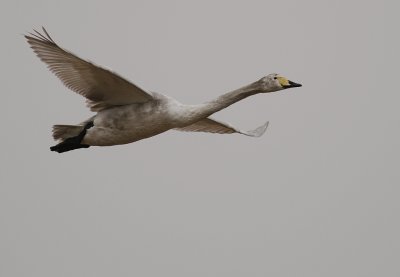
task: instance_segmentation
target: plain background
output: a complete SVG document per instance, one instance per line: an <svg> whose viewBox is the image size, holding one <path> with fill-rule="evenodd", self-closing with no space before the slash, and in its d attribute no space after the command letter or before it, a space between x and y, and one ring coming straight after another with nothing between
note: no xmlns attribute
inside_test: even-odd
<svg viewBox="0 0 400 277"><path fill-rule="evenodd" d="M4 1L0 4L2 100L1 104L0 209L0 276L75 276L183 276L308 276L400 276L400 195L399 30L399 1L323 1L319 0L241 1ZM185 103L200 103L256 80L269 73L276 72L303 84L302 88L251 97L213 116L243 129L251 129L269 120L271 126L263 137L255 139L244 136L170 132L132 144L105 148L92 148L57 154L47 149L52 145L51 126L58 123L75 124L91 116L81 97L67 90L32 53L22 35L43 25L60 45L85 58L112 69L146 89L167 94Z"/></svg>

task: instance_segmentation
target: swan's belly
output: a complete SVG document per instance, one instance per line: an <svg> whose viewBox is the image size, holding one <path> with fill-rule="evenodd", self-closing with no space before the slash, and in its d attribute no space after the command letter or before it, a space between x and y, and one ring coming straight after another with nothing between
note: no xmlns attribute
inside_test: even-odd
<svg viewBox="0 0 400 277"><path fill-rule="evenodd" d="M181 114L180 105L173 102L164 104L149 102L151 103L136 104L118 107L100 112L96 116L94 120L94 127L88 129L82 143L94 146L108 146L129 143L156 135L164 132L181 124L177 115Z"/></svg>
<svg viewBox="0 0 400 277"><path fill-rule="evenodd" d="M94 127L89 129L82 142L84 144L95 146L109 146L114 145L125 144L133 142L156 135L166 131L171 128L162 127L156 128L121 129L98 127Z"/></svg>

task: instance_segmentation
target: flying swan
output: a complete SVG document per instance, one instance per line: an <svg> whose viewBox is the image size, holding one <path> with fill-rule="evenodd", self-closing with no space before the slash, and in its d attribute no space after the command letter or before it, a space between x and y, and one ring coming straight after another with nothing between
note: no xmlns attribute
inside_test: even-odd
<svg viewBox="0 0 400 277"><path fill-rule="evenodd" d="M267 93L302 86L276 74L270 74L253 83L228 93L222 95L211 101L197 105L185 105L172 98L159 93L149 92L142 89L113 72L86 61L59 47L43 27L43 34L35 30L25 37L35 53L62 82L65 86L86 98L87 106L97 114L77 125L53 125L53 138L60 143L49 148L59 153L81 148L87 148L91 146L107 146L125 144L151 137L171 129L182 131L215 133L226 134L237 133L258 138L265 132L268 122L252 131L245 131L239 130L227 124L209 118L209 116L247 97L260 93Z"/></svg>

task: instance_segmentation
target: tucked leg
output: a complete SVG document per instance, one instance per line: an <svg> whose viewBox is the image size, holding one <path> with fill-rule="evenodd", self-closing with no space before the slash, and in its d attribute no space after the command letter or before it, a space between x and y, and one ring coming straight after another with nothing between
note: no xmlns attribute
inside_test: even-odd
<svg viewBox="0 0 400 277"><path fill-rule="evenodd" d="M90 145L82 144L81 143L83 139L86 134L87 130L94 126L93 122L91 121L85 125L83 129L77 136L65 139L65 140L58 144L49 148L51 149L49 150L54 151L60 153L70 151L75 149L86 148L90 147Z"/></svg>

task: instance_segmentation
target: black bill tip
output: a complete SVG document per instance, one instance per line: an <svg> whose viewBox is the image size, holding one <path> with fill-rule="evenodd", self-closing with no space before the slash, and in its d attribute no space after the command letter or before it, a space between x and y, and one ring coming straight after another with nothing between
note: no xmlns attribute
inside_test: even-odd
<svg viewBox="0 0 400 277"><path fill-rule="evenodd" d="M289 80L289 86L287 86L288 88L297 87L302 87L302 85L298 83L293 82Z"/></svg>

